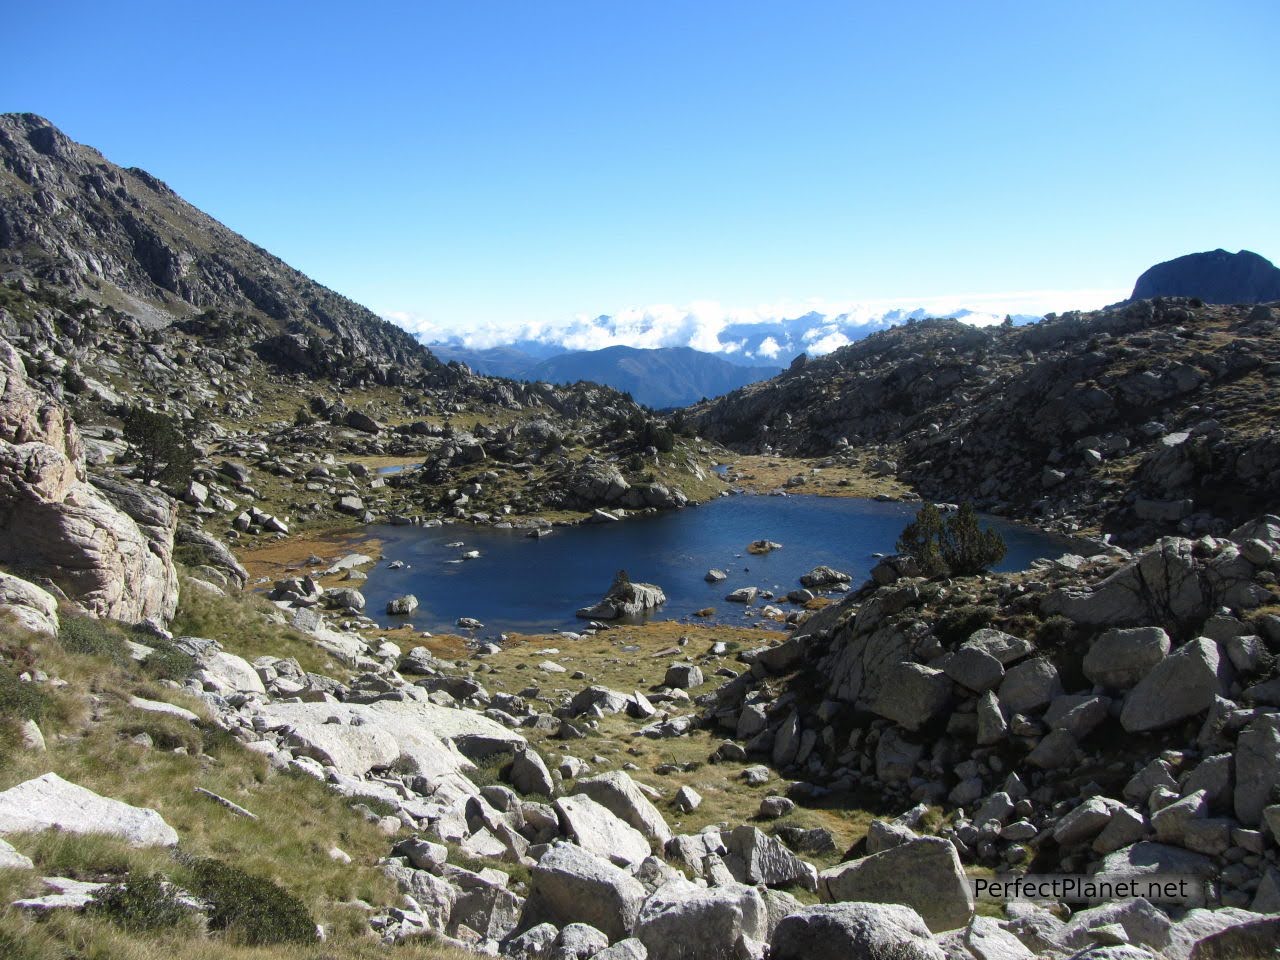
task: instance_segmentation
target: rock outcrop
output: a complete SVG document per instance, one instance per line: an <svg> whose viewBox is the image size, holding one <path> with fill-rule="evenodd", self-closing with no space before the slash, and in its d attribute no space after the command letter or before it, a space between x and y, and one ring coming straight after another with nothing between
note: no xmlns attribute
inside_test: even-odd
<svg viewBox="0 0 1280 960"><path fill-rule="evenodd" d="M177 516L176 504L161 493L113 483L104 492L88 481L80 436L61 406L29 384L23 362L9 342L0 339L0 561L51 579L64 593L94 614L135 623L151 617L169 619L176 609L178 586L172 555Z"/></svg>

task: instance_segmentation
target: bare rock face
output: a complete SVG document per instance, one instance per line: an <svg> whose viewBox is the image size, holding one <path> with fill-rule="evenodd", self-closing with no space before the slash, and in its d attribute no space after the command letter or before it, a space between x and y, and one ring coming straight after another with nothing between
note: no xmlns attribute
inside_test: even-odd
<svg viewBox="0 0 1280 960"><path fill-rule="evenodd" d="M47 576L94 615L135 622L151 617L170 618L175 613L179 586L171 555L176 523L176 504L161 493L113 483L122 502L119 506L87 481L83 449L78 433L62 408L30 385L21 359L10 344L0 339L0 562L20 563L24 568Z"/></svg>

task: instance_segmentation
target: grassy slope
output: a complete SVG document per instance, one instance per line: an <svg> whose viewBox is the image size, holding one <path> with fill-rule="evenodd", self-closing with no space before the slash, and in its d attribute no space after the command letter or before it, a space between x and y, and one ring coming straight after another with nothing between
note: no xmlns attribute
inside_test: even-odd
<svg viewBox="0 0 1280 960"><path fill-rule="evenodd" d="M400 905L400 898L375 863L389 852L390 840L351 807L351 802L309 777L272 771L264 760L204 721L199 725L130 708L130 694L168 700L206 715L203 704L156 680L139 664L66 652L57 641L37 638L0 625L0 642L8 660L19 655L28 665L69 682L65 688L49 691L40 723L49 746L46 754L14 750L11 718L0 755L0 789L50 771L103 794L158 810L180 835L183 853L215 858L273 880L303 900L328 933L328 945L250 948L181 928L154 935L126 933L97 918L66 916L37 924L10 907L0 907L0 955L25 960L68 958L303 958L372 956L379 946L366 929L369 908ZM158 872L182 881L182 869L165 850L134 850L108 838L78 838L46 834L11 837L13 845L36 861L36 871L0 871L0 904L43 892L39 876L60 875L98 881L121 879L131 871ZM203 599L183 607L178 622L221 640L227 649L253 657L273 645L276 655L294 655L313 668L327 666L296 634L256 622L239 602L220 604ZM259 815L256 822L240 818L194 792L197 785L231 799ZM456 956L452 951L425 944L398 948L396 955L414 960ZM348 853L354 862L344 866L328 856L334 846ZM155 747L140 746L130 739L143 731L152 737Z"/></svg>

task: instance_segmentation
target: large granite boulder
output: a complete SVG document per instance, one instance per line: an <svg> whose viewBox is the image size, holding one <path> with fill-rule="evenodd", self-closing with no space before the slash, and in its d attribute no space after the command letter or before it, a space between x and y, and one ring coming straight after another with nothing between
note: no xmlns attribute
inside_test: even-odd
<svg viewBox="0 0 1280 960"><path fill-rule="evenodd" d="M742 957L757 955L768 936L768 912L763 897L754 887L733 883L707 888L697 886L684 879L673 879L659 887L645 902L637 918L634 934L647 947L649 960L738 960Z"/></svg>
<svg viewBox="0 0 1280 960"><path fill-rule="evenodd" d="M618 864L630 866L638 864L651 854L650 844L643 834L618 817L608 808L585 795L575 795L556 799L553 805L560 821L562 832L587 850Z"/></svg>
<svg viewBox="0 0 1280 960"><path fill-rule="evenodd" d="M65 780L52 772L0 792L0 834L43 831L52 829L75 834L108 834L119 837L136 847L177 845L178 834L156 811L131 805L99 794Z"/></svg>
<svg viewBox="0 0 1280 960"><path fill-rule="evenodd" d="M607 773L578 780L571 793L585 795L600 804L660 847L664 846L674 835L662 814L650 801L625 771L612 771Z"/></svg>
<svg viewBox="0 0 1280 960"><path fill-rule="evenodd" d="M614 940L626 937L633 928L646 892L639 880L606 860L573 844L559 843L546 852L532 869L531 888L521 920L521 926L527 928L546 921L561 926L574 922L588 923Z"/></svg>
<svg viewBox="0 0 1280 960"><path fill-rule="evenodd" d="M968 923L974 912L973 896L954 846L946 840L932 837L923 837L858 860L849 861L823 871L819 874L819 894L824 902L851 901L902 904L915 909L934 933L954 929Z"/></svg>
<svg viewBox="0 0 1280 960"><path fill-rule="evenodd" d="M1171 644L1168 634L1160 627L1139 627L1135 628L1114 628L1103 633L1091 646L1083 661L1083 672L1091 682L1113 689L1126 689L1136 684L1169 653Z"/></svg>
<svg viewBox="0 0 1280 960"><path fill-rule="evenodd" d="M853 902L808 906L785 917L779 922L770 941L769 960L943 960L944 952L934 941L929 929L919 915L909 907L893 904Z"/></svg>
<svg viewBox="0 0 1280 960"><path fill-rule="evenodd" d="M107 490L100 490L88 481L81 438L61 406L30 385L20 357L9 343L0 339L0 563L20 563L24 569L49 577L60 589L95 615L132 622L154 617L170 619L177 608L178 582L171 556L177 517L176 502L159 492L117 482L106 482Z"/></svg>
<svg viewBox="0 0 1280 960"><path fill-rule="evenodd" d="M1227 695L1233 671L1229 660L1214 641L1203 636L1188 642L1163 659L1142 678L1125 700L1121 715L1121 722L1125 730L1132 733L1160 729L1194 716L1208 709L1217 697Z"/></svg>

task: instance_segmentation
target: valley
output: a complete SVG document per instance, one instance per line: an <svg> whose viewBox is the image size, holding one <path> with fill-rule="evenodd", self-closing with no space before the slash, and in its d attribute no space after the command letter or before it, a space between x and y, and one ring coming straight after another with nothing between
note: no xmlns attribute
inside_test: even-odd
<svg viewBox="0 0 1280 960"><path fill-rule="evenodd" d="M0 956L25 960L508 956L514 960L1033 960L1185 960L1264 955L1280 914L1280 470L1280 306L1163 295L1024 324L980 328L951 319L917 319L668 414L581 376L564 385L479 374L305 276L199 211L145 171L119 167L32 114L0 115ZM1195 899L975 900L970 879L1009 874L1194 877ZM975 503L1002 549L984 557L960 525ZM939 502L939 553L906 533ZM141 408L168 427L140 437L129 426ZM166 468L148 480L143 463L155 446Z"/></svg>

